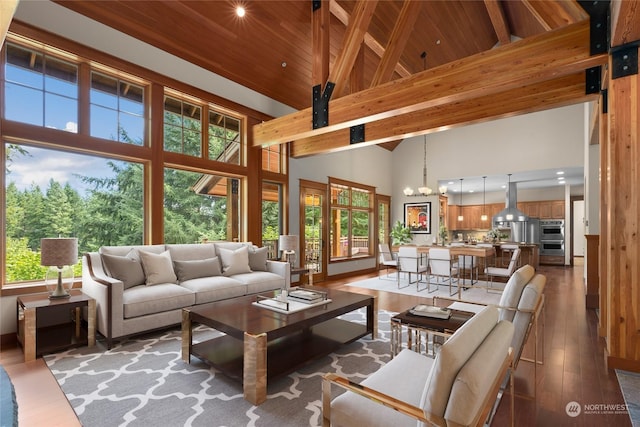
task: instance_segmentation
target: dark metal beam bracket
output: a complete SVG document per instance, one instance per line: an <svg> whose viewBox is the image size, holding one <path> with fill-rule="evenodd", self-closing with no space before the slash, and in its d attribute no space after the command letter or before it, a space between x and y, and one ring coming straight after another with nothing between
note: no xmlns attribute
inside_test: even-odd
<svg viewBox="0 0 640 427"><path fill-rule="evenodd" d="M579 0L579 4L590 15L590 54L594 55L608 52L610 44L610 0Z"/></svg>
<svg viewBox="0 0 640 427"><path fill-rule="evenodd" d="M600 92L601 84L601 66L597 66L585 70L586 77L585 80L585 94L595 94Z"/></svg>
<svg viewBox="0 0 640 427"><path fill-rule="evenodd" d="M324 91L321 91L321 85L317 85L313 87L313 129L316 129L328 126L329 114L329 101L336 83L328 82L327 83Z"/></svg>
<svg viewBox="0 0 640 427"><path fill-rule="evenodd" d="M612 66L612 79L615 79L632 75L638 75L638 45L640 41L634 42L612 48L611 52Z"/></svg>
<svg viewBox="0 0 640 427"><path fill-rule="evenodd" d="M355 125L351 127L350 128L350 144L355 144L360 143L365 141L365 124L363 123L364 124Z"/></svg>

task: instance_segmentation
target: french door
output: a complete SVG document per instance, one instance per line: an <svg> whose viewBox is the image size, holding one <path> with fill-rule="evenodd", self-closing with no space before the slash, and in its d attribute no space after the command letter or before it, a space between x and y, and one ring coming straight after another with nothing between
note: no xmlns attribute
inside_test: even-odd
<svg viewBox="0 0 640 427"><path fill-rule="evenodd" d="M326 226L325 215L327 207L326 202L327 185L325 184L304 180L300 180L300 211L299 216L300 220L301 248L301 260L304 260L304 267L309 269L310 279L314 282L322 281L326 278L327 258L325 243L326 241Z"/></svg>

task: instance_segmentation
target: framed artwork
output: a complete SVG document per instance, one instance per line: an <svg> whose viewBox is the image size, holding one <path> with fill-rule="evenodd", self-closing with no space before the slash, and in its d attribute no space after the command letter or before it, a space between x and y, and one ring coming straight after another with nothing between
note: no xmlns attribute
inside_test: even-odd
<svg viewBox="0 0 640 427"><path fill-rule="evenodd" d="M411 234L431 234L431 202L421 202L417 203L404 203L404 218L405 226L409 228Z"/></svg>

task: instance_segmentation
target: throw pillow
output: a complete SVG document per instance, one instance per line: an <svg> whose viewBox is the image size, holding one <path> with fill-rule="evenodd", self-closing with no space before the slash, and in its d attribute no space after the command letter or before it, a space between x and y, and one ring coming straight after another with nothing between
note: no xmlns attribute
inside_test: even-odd
<svg viewBox="0 0 640 427"><path fill-rule="evenodd" d="M255 246L250 249L248 253L249 261L249 266L252 271L267 271L268 247L257 247Z"/></svg>
<svg viewBox="0 0 640 427"><path fill-rule="evenodd" d="M183 282L192 279L204 277L218 276L221 275L220 266L218 257L217 257L200 260L174 261L174 266L179 282Z"/></svg>
<svg viewBox="0 0 640 427"><path fill-rule="evenodd" d="M140 285L145 283L145 276L142 266L135 250L132 249L126 256L122 256L103 254L101 256L107 274L113 278L122 281L125 289Z"/></svg>
<svg viewBox="0 0 640 427"><path fill-rule="evenodd" d="M168 250L158 254L143 251L139 251L139 255L141 259L144 272L145 272L146 282L147 286L165 283L177 283L177 278L173 270L173 266L169 251Z"/></svg>
<svg viewBox="0 0 640 427"><path fill-rule="evenodd" d="M224 276L228 276L245 273L251 273L251 270L249 266L248 247L245 246L235 250L219 248L219 253Z"/></svg>

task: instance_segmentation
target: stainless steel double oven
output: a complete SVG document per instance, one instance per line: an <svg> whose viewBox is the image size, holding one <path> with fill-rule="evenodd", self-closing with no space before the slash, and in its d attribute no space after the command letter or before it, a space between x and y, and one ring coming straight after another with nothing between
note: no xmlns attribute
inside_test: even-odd
<svg viewBox="0 0 640 427"><path fill-rule="evenodd" d="M565 252L564 245L565 240L564 231L564 219L540 219L540 255L559 256L564 256Z"/></svg>

